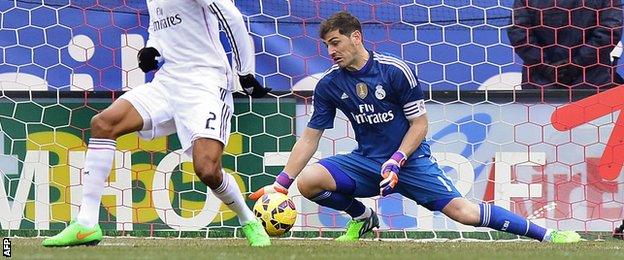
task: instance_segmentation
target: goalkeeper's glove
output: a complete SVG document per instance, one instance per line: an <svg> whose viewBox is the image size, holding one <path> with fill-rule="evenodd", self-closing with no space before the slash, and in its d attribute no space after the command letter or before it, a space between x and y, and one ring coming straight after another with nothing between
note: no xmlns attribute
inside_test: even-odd
<svg viewBox="0 0 624 260"><path fill-rule="evenodd" d="M266 194L274 193L278 192L287 195L288 193L288 189L294 181L294 179L291 179L283 170L276 178L275 182L273 184L265 186L249 195L249 198L253 200L257 200L261 197Z"/></svg>
<svg viewBox="0 0 624 260"><path fill-rule="evenodd" d="M243 90L247 95L252 97L255 98L260 98L264 96L272 90L271 88L266 88L260 85L260 84L256 79L253 74L249 74L245 75L239 75L239 81Z"/></svg>
<svg viewBox="0 0 624 260"><path fill-rule="evenodd" d="M393 193L394 189L399 181L398 175L401 166L405 163L406 157L404 153L400 151L396 151L391 157L391 158L384 163L381 168L381 174L383 179L380 183L380 195L385 196Z"/></svg>
<svg viewBox="0 0 624 260"><path fill-rule="evenodd" d="M137 56L139 63L139 68L145 73L150 72L148 71L156 70L158 67L158 62L155 57L160 57L161 55L158 51L158 50L152 47L145 47L139 51Z"/></svg>

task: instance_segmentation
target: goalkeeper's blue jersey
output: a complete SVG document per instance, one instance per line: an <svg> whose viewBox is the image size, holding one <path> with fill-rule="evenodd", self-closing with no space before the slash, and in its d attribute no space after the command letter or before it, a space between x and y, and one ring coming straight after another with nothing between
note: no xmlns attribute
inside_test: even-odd
<svg viewBox="0 0 624 260"><path fill-rule="evenodd" d="M349 119L355 132L355 136L358 146L353 152L373 159L386 160L399 148L403 138L409 127L409 119L415 118L426 113L422 90L415 75L405 62L392 56L374 52L370 52L370 58L362 69L358 71L350 71L340 68L336 65L329 69L315 87L313 104L314 112L307 126L314 129L329 129L333 127L336 109L340 109ZM421 146L412 154L411 158L417 158L423 155L430 155L430 150L424 139Z"/></svg>

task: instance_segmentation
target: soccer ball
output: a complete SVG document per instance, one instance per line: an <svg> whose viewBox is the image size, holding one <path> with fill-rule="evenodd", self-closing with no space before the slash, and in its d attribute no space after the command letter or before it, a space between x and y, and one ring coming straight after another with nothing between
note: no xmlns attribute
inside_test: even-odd
<svg viewBox="0 0 624 260"><path fill-rule="evenodd" d="M294 224L296 220L297 214L294 203L286 194L279 193L264 194L260 199L258 199L253 208L253 212L261 221L269 236L280 236L287 232Z"/></svg>

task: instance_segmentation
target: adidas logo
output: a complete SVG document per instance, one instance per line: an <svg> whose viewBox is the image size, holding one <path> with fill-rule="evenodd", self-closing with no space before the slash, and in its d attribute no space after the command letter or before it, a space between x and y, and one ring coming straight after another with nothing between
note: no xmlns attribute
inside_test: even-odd
<svg viewBox="0 0 624 260"><path fill-rule="evenodd" d="M341 95L341 99L348 99L349 98L347 94L343 92L342 97Z"/></svg>

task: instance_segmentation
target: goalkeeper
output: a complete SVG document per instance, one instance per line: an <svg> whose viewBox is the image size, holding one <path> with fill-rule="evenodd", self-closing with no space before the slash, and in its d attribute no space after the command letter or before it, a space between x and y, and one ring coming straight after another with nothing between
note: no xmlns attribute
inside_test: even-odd
<svg viewBox="0 0 624 260"><path fill-rule="evenodd" d="M370 51L363 46L363 37L360 23L357 18L346 12L339 12L320 25L320 37L327 46L329 55L335 63L324 75L315 87L313 104L314 112L302 136L296 143L285 167L272 185L266 186L250 195L250 199L257 199L266 193L279 192L286 194L294 179L298 177L297 187L303 196L323 206L345 212L352 217L345 234L337 238L338 241L355 241L372 229L380 225L375 211L354 198L398 193L433 211L440 211L452 219L466 225L487 227L542 241L561 243L577 242L581 238L576 232L548 230L532 223L526 219L498 206L489 204L475 204L463 198L432 157L429 145L425 141L428 123L423 93L414 73L404 62L394 57ZM324 129L333 128L336 109L340 109L349 119L353 127L358 147L349 154L332 156L305 167L317 148Z"/></svg>

